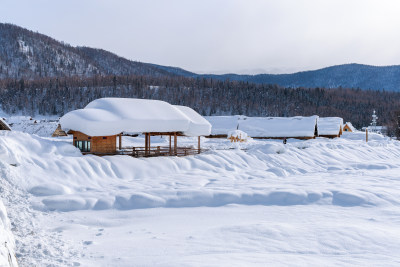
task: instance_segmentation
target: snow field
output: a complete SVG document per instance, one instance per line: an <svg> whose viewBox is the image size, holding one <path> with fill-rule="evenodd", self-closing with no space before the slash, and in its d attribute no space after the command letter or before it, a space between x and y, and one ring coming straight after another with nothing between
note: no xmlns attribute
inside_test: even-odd
<svg viewBox="0 0 400 267"><path fill-rule="evenodd" d="M348 206L370 205L374 206L396 204L400 195L391 187L385 189L389 194L378 193L364 188L365 185L377 183L381 178L373 177L374 170L389 169L398 170L400 164L389 159L400 156L399 143L389 141L364 143L360 141L318 139L309 141L290 142L285 146L279 141L253 142L245 145L247 150L216 150L193 157L178 158L174 157L144 158L139 159L126 156L112 156L108 157L86 156L82 157L78 150L66 142L56 142L21 133L7 133L0 142L0 148L5 161L16 166L22 173L31 178L21 182L22 187L35 196L32 204L35 209L47 211L69 211L87 209L117 209L121 210L164 207L193 207L208 206L213 207L231 204L254 205L305 205L312 204ZM330 178L312 176L316 172L328 173ZM308 182L300 182L308 175Z"/></svg>
<svg viewBox="0 0 400 267"><path fill-rule="evenodd" d="M169 208L140 209L123 211L108 210L98 211L78 211L68 212L68 220L63 213L56 213L47 221L42 224L51 232L61 233L66 239L72 239L74 244L82 244L84 256L78 261L84 266L130 266L134 265L143 266L364 266L397 266L400 262L396 253L400 248L398 221L400 217L398 209L379 209L375 208L330 206L324 205L304 205L296 206L228 205L223 207Z"/></svg>
<svg viewBox="0 0 400 267"><path fill-rule="evenodd" d="M209 151L200 155L184 157L134 158L123 156L100 157L83 155L70 144L71 139L65 138L50 139L17 132L0 132L0 161L2 165L2 186L10 194L2 196L12 221L16 220L20 226L14 231L17 241L17 254L24 264L66 266L133 266L235 266L252 265L299 266L376 265L395 266L400 263L396 255L400 247L398 222L400 222L399 202L400 168L400 143L371 133L367 144L362 133L345 133L342 138L333 140L321 138L307 141L288 140L285 146L282 141L256 140L234 144L224 139L203 139L202 143ZM124 137L123 145L143 145L143 137L134 138ZM179 144L196 145L196 138L181 138ZM165 145L168 141L163 138L153 138L152 145Z"/></svg>

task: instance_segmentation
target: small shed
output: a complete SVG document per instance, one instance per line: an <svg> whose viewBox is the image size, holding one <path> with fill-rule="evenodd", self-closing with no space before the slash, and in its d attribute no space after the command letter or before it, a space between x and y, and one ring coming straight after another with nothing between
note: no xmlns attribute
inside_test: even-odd
<svg viewBox="0 0 400 267"><path fill-rule="evenodd" d="M200 136L208 136L211 132L211 125L204 118L191 108L183 106L174 106L164 101L126 98L101 98L91 102L83 109L72 111L64 115L60 120L62 128L73 134L73 141L75 146L79 148L82 152L102 155L109 154L129 154L135 156L172 155L189 154L193 152L200 153ZM122 134L136 135L134 134L145 134L145 147L122 148ZM194 136L198 137L198 148L194 149L180 149L177 145L177 136ZM156 135L169 136L169 147L151 147L151 137ZM172 136L174 140L174 145L172 148ZM119 140L118 149L117 148L117 139Z"/></svg>
<svg viewBox="0 0 400 267"><path fill-rule="evenodd" d="M342 135L343 129L343 119L339 117L320 117L318 120L318 136L320 137L333 138L339 137Z"/></svg>
<svg viewBox="0 0 400 267"><path fill-rule="evenodd" d="M6 130L11 131L11 127L5 122L5 119L0 118L0 130Z"/></svg>
<svg viewBox="0 0 400 267"><path fill-rule="evenodd" d="M247 133L251 137L257 139L285 139L289 138L304 139L312 139L318 136L318 130L317 126L318 116L314 115L315 116L304 117L300 116L294 117L246 117L240 120L239 123L238 129Z"/></svg>
<svg viewBox="0 0 400 267"><path fill-rule="evenodd" d="M55 131L53 132L52 137L55 137L68 136L66 132L63 130L62 129L60 124L59 123Z"/></svg>
<svg viewBox="0 0 400 267"><path fill-rule="evenodd" d="M356 130L352 124L351 122L346 122L346 123L343 128L343 131L346 132L355 132Z"/></svg>

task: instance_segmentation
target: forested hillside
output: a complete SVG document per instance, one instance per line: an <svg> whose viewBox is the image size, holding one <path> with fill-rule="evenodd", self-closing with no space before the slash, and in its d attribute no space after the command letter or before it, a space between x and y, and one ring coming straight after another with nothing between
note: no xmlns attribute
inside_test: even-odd
<svg viewBox="0 0 400 267"><path fill-rule="evenodd" d="M372 110L375 109L380 116L380 123L388 125L394 121L394 112L400 109L400 93L353 89L329 89L317 88L313 89L299 88L285 88L274 85L268 85L231 81L233 82L201 78L134 76L106 76L59 78L44 78L32 81L9 79L0 81L0 100L1 108L6 112L12 114L21 112L26 115L45 114L61 115L71 110L82 108L92 100L102 97L132 97L164 100L173 104L188 105L204 115L224 115L241 114L251 116L304 116L316 114L320 116L338 116L343 117L345 121L351 121L357 127L368 125L371 118Z"/></svg>
<svg viewBox="0 0 400 267"><path fill-rule="evenodd" d="M34 79L44 77L63 77L80 76L89 77L95 75L140 75L163 76L176 76L210 78L223 81L227 80L248 82L260 84L275 84L285 87L295 88L300 87L314 88L318 87L331 88L336 88L340 87L379 90L400 91L400 66L385 66L381 67L355 64L349 64L334 66L312 71L307 71L290 74L275 74L241 75L234 74L216 75L209 74L201 75L190 72L177 67L171 67L133 61L123 58L104 50L85 47L74 47L41 34L13 25L0 23L0 78L15 78Z"/></svg>
<svg viewBox="0 0 400 267"><path fill-rule="evenodd" d="M159 68L155 65L131 61L101 49L96 49L85 47L73 47L69 45L55 40L47 36L27 30L23 28L13 25L0 23L0 78L14 78L35 79L43 77L61 77L82 76L87 77L95 75L129 75L133 74L140 75L165 76L175 75L173 72L167 72L168 67Z"/></svg>
<svg viewBox="0 0 400 267"><path fill-rule="evenodd" d="M252 82L262 84L278 84L281 86L295 88L300 87L317 88L315 87L336 88L340 87L349 88L354 88L378 90L400 91L400 66L373 66L357 64L346 64L310 71L306 71L289 74L270 74L248 75L227 74L225 75L205 75L206 77L217 78L223 80L227 79L231 80Z"/></svg>

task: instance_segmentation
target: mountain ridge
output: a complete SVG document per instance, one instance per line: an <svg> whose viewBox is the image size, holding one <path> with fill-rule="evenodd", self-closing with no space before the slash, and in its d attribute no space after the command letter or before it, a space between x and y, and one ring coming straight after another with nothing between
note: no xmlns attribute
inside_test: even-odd
<svg viewBox="0 0 400 267"><path fill-rule="evenodd" d="M319 69L285 74L263 74L249 75L229 73L225 74L197 74L178 67L166 66L129 60L103 49L80 46L74 47L63 42L58 41L48 36L11 24L0 23L0 78L27 79L34 79L44 77L66 77L77 76L90 77L96 75L142 75L159 77L164 76L180 76L196 78L210 78L218 80L240 81L261 84L275 84L283 87L294 88L302 87L309 88L355 88L377 90L400 91L400 65L382 66L376 66L353 63L331 66Z"/></svg>
<svg viewBox="0 0 400 267"><path fill-rule="evenodd" d="M340 87L379 90L400 91L400 65L382 66L376 66L354 63L331 66L315 70L303 71L290 74L268 74L246 75L229 74L219 75L226 79L259 83L277 84L284 87L296 88L298 87L321 88L336 88ZM218 78L213 75L206 75L206 77L213 78Z"/></svg>

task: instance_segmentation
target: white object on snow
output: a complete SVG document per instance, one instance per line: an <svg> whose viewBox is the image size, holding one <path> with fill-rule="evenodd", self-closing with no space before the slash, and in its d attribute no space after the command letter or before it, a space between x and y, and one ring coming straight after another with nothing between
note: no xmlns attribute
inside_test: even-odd
<svg viewBox="0 0 400 267"><path fill-rule="evenodd" d="M122 132L129 133L160 132L181 132L186 135L191 136L197 136L208 135L210 132L209 125L200 121L194 114L201 116L193 110L189 111L183 108L179 109L164 101L126 98L101 98L91 102L83 109L72 111L64 115L60 120L60 124L64 130L73 130L82 132L90 136L106 136L118 134Z"/></svg>
<svg viewBox="0 0 400 267"><path fill-rule="evenodd" d="M318 135L321 136L333 136L340 135L340 133L343 128L343 119L339 117L319 117L318 122Z"/></svg>

